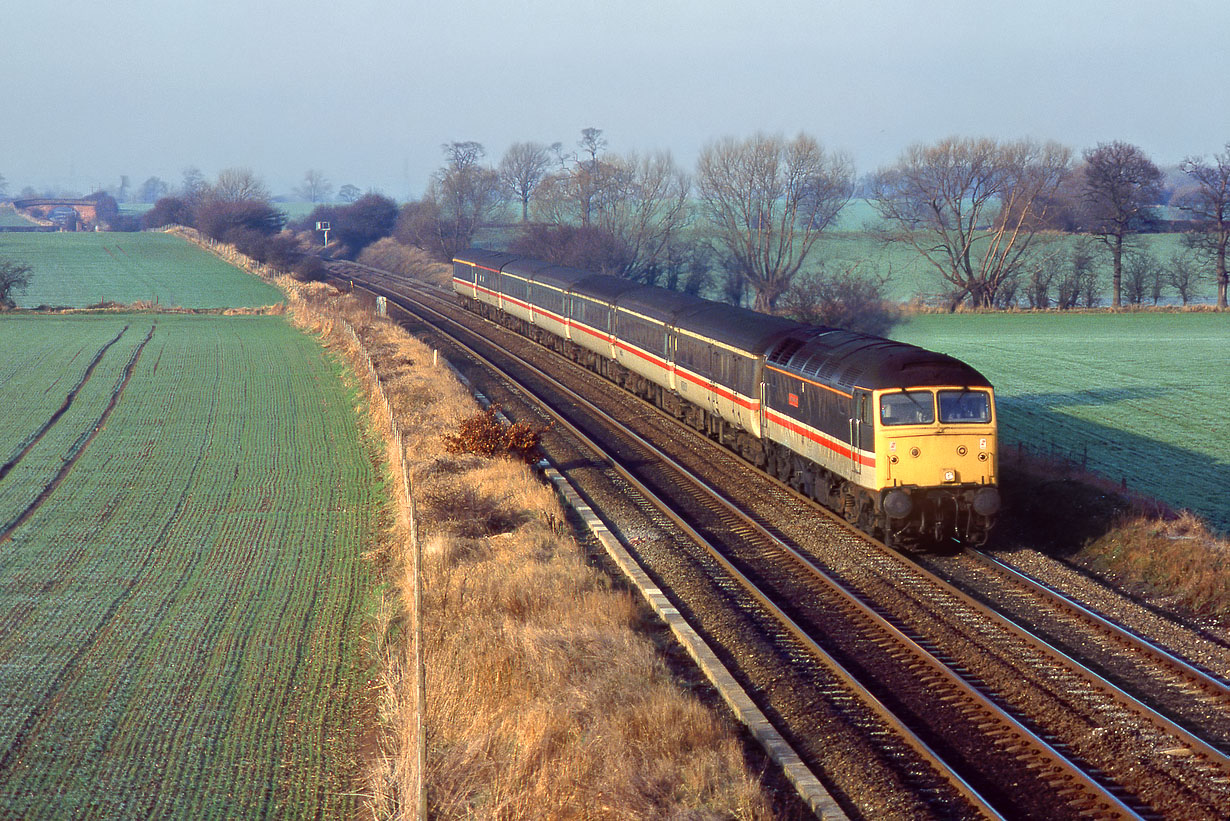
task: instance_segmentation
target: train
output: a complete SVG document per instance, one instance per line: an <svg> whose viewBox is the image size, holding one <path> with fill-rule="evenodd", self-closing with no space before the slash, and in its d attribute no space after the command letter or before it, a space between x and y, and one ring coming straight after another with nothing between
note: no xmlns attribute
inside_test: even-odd
<svg viewBox="0 0 1230 821"><path fill-rule="evenodd" d="M619 385L741 455L747 461L837 513L854 526L899 549L985 544L1002 503L997 480L997 418L993 386L978 370L953 357L900 342L841 329L808 324L629 280L496 250L472 248L453 258L452 289L463 306L554 350Z"/></svg>

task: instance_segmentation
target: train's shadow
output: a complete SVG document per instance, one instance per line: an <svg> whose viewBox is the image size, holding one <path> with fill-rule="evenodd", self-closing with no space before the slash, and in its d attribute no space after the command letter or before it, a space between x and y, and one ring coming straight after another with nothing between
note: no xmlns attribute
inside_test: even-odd
<svg viewBox="0 0 1230 821"><path fill-rule="evenodd" d="M1229 467L1228 460L1159 441L1139 433L1064 414L1064 408L1103 406L1134 398L1156 399L1174 392L1158 386L1121 390L1098 390L997 397L1000 417L1001 476L1006 507L1003 528L998 528L996 542L1027 535L1062 553L1076 548L1105 530L1124 506L1117 496L1133 494L1156 499L1172 510L1189 509L1222 533L1230 531L1230 496L1220 488Z"/></svg>

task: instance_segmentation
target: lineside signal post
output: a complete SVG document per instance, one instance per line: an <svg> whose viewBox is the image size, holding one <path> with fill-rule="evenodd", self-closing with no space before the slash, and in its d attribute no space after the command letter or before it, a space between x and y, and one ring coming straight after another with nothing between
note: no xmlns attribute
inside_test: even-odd
<svg viewBox="0 0 1230 821"><path fill-rule="evenodd" d="M316 230L324 233L324 245L328 245L328 233L330 229L330 222L326 221L318 221L316 224Z"/></svg>

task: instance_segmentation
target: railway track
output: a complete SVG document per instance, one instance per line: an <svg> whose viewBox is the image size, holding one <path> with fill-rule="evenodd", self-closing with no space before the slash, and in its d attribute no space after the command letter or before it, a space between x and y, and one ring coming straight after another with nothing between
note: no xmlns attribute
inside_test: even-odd
<svg viewBox="0 0 1230 821"><path fill-rule="evenodd" d="M1119 666L1148 668L1144 675L1100 675L1096 669L1123 651L1122 638L1098 640L1102 662L1073 658L956 587L965 571L943 570L952 584L897 553L883 549L738 460L603 382L531 344L459 310L439 291L415 296L440 312L418 328L455 323L452 332L483 349L514 379L579 419L577 435L601 441L610 459L632 467L612 478L603 458L562 447L590 496L643 500L622 528L631 551L716 650L750 694L851 815L878 817L1224 817L1230 809L1230 765L1218 747L1225 738L1220 722L1202 718L1227 709L1225 687L1213 677L1179 673L1157 656ZM369 270L347 276L410 308L406 283ZM514 352L566 375L572 394L555 387L541 369L509 357ZM983 588L1009 588L1006 571L983 565ZM485 392L502 394L523 413L538 412L496 380ZM1213 726L1212 744L1167 717L1201 730ZM603 414L626 420L625 430L613 433ZM577 413L584 394L603 406ZM662 511L644 502L652 496L663 496ZM1018 604L1018 611L1057 606Z"/></svg>

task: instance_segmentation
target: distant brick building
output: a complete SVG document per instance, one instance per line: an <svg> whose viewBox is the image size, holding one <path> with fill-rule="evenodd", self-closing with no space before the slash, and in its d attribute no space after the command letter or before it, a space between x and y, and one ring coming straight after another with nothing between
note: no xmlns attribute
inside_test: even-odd
<svg viewBox="0 0 1230 821"><path fill-rule="evenodd" d="M87 199L45 198L32 198L13 201L13 207L36 219L49 221L58 225L64 230L92 230L97 224L96 201Z"/></svg>

